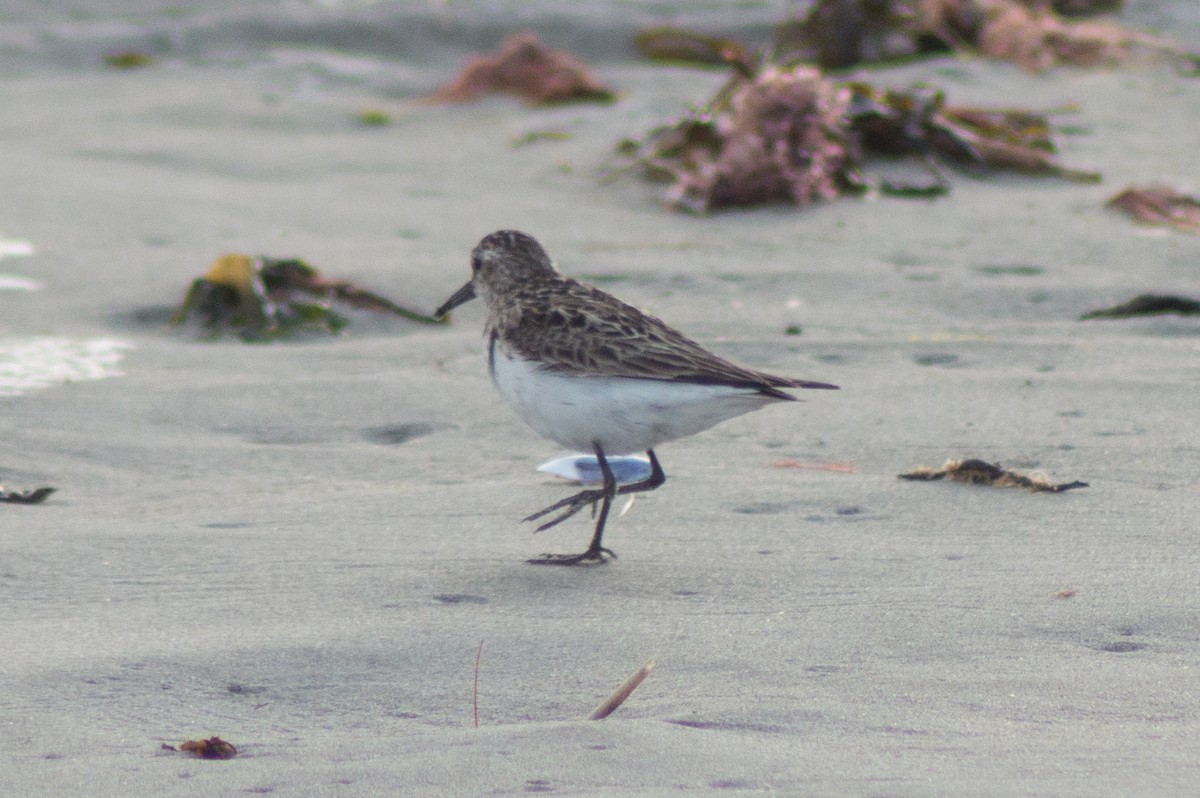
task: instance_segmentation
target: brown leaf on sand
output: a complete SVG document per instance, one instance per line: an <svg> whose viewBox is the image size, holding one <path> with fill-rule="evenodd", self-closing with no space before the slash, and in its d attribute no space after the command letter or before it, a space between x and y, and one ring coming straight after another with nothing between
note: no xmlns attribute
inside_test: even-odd
<svg viewBox="0 0 1200 798"><path fill-rule="evenodd" d="M1181 193L1169 186L1128 187L1109 200L1108 206L1122 211L1141 223L1153 225L1166 225L1185 232L1200 234L1200 199Z"/></svg>
<svg viewBox="0 0 1200 798"><path fill-rule="evenodd" d="M605 86L579 61L565 52L546 47L534 33L525 32L512 35L494 52L472 58L454 81L436 91L430 99L442 102L469 102L491 93L504 93L516 95L530 105L542 105L581 101L612 102L615 98L614 92Z"/></svg>
<svg viewBox="0 0 1200 798"><path fill-rule="evenodd" d="M217 736L204 740L190 740L183 743L179 746L180 751L192 753L198 758L209 759L230 759L237 755L237 750L235 746Z"/></svg>
<svg viewBox="0 0 1200 798"><path fill-rule="evenodd" d="M1069 483L1055 484L1040 476L1031 477L1004 469L997 465L976 459L949 460L939 469L919 468L909 473L898 475L901 479L921 481L934 481L946 479L974 484L1002 487L1022 487L1034 492L1062 492L1077 488L1088 487L1087 483L1077 481Z"/></svg>

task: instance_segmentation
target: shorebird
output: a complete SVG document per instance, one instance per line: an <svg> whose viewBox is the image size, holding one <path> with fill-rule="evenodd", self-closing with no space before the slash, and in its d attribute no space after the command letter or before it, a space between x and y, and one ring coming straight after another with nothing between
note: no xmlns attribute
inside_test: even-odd
<svg viewBox="0 0 1200 798"><path fill-rule="evenodd" d="M435 311L437 318L478 296L488 308L485 330L489 371L495 387L530 428L573 451L594 452L603 478L601 488L583 490L523 519L528 522L562 511L538 527L538 532L553 527L590 505L600 504L591 543L584 553L570 555L548 554L528 561L534 564L572 565L605 561L616 555L601 542L614 496L655 490L667 479L653 448L660 444L698 433L719 423L779 401L797 400L780 388L837 389L833 384L778 376L738 366L714 354L676 330L603 291L558 273L542 246L531 235L503 229L484 237L471 253L472 279ZM645 451L651 472L644 480L618 486L606 457Z"/></svg>

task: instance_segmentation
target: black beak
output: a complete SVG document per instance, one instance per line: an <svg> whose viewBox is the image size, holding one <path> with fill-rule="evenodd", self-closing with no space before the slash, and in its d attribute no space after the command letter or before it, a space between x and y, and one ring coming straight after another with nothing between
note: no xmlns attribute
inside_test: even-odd
<svg viewBox="0 0 1200 798"><path fill-rule="evenodd" d="M451 310L475 298L476 294L474 288L473 283L469 282L456 292L433 313L434 318L443 318Z"/></svg>

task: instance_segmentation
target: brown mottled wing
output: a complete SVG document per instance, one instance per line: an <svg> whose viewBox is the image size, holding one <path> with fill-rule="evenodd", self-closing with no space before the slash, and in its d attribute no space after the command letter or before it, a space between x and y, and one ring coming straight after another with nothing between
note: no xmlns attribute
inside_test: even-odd
<svg viewBox="0 0 1200 798"><path fill-rule="evenodd" d="M524 358L541 360L550 370L564 371L585 368L593 372L612 376L655 379L750 388L781 399L794 398L774 388L837 388L830 384L779 377L738 366L712 353L660 321L596 288L562 277L523 294L510 308L520 308L520 318L500 318L497 325L505 328L509 344Z"/></svg>

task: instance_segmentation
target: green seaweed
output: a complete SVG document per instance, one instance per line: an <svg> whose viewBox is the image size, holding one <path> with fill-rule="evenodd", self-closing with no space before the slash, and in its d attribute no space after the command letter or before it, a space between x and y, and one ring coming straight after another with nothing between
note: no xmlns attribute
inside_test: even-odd
<svg viewBox="0 0 1200 798"><path fill-rule="evenodd" d="M230 254L219 257L204 276L193 281L180 307L169 322L176 327L192 321L198 328L201 340L214 340L230 332L246 342L261 342L284 338L300 333L338 334L345 330L352 320L336 306L396 316L421 323L439 324L443 321L403 307L386 298L345 281L329 280L304 261L297 259L252 258L242 254Z"/></svg>

